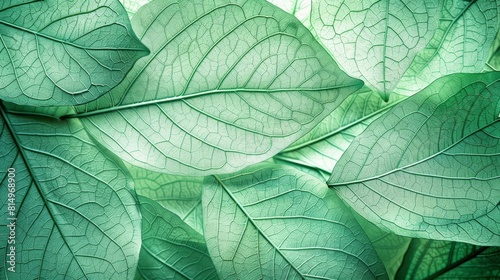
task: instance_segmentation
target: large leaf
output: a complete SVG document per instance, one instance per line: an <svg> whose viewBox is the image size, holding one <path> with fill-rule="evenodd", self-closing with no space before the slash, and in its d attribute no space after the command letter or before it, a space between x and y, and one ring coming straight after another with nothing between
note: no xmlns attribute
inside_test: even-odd
<svg viewBox="0 0 500 280"><path fill-rule="evenodd" d="M132 182L112 158L107 157L91 141L77 119L66 122L24 116L5 115L2 109L0 119L0 142L2 147L0 154L2 161L0 165L0 195L6 200L10 191L7 187L8 177L7 168L15 168L15 209L8 210L8 203L2 203L1 209L0 234L2 238L0 249L0 279L80 279L85 278L126 279L134 276L140 249L140 215L132 191ZM9 228L5 225L11 223L15 218L15 244L8 244ZM10 246L15 246L15 272L8 271L11 250Z"/></svg>
<svg viewBox="0 0 500 280"><path fill-rule="evenodd" d="M396 105L388 112L370 124L363 133L356 138L337 163L328 182L356 211L369 220L398 234L425 238L442 239L480 244L500 244L500 123L498 117L500 110L500 72L492 72L484 74L458 74L441 78L421 92Z"/></svg>
<svg viewBox="0 0 500 280"><path fill-rule="evenodd" d="M396 90L399 93L410 95L422 89L438 78L448 74L464 72L477 73L481 72L487 61L490 49L499 27L500 2L495 0L488 1L482 0L444 0L438 27L431 41L415 58L412 64L401 80Z"/></svg>
<svg viewBox="0 0 500 280"><path fill-rule="evenodd" d="M132 166L127 166L134 181L135 190L138 194L151 199L158 203L181 218L184 222L200 233L203 233L202 212L201 198L204 177L190 177L160 173Z"/></svg>
<svg viewBox="0 0 500 280"><path fill-rule="evenodd" d="M95 99L107 92L121 81L127 72L138 58L147 54L147 50L140 42L133 33L126 13L118 0L74 1L61 0L25 1L3 0L0 4L0 98L12 102L38 106L82 104Z"/></svg>
<svg viewBox="0 0 500 280"><path fill-rule="evenodd" d="M342 67L350 74L364 80L372 89L377 91L385 101L389 100L389 95L412 62L419 50L423 49L430 40L437 26L440 8L439 1L431 0L419 1L403 0L333 1L319 0L313 2L311 13L311 22L320 39L328 48Z"/></svg>
<svg viewBox="0 0 500 280"><path fill-rule="evenodd" d="M270 278L277 279L303 279L307 278L330 279L372 279L376 277L385 278L385 271L368 239L354 218L340 200L322 182L311 176L289 167L282 167L275 165L264 165L252 167L237 174L208 178L203 193L203 201L205 233L208 249L221 278L256 279Z"/></svg>
<svg viewBox="0 0 500 280"><path fill-rule="evenodd" d="M139 197L141 205L142 221L142 247L137 272L138 278L147 279L217 279L217 273L208 253L204 238L181 220L178 216L162 207L156 202L145 197Z"/></svg>
<svg viewBox="0 0 500 280"><path fill-rule="evenodd" d="M75 116L81 118L89 132L104 145L129 163L160 172L201 175L234 171L272 156L304 134L341 103L346 96L362 86L362 82L344 74L329 55L297 20L269 3L257 1L233 1L218 0L199 3L191 1L155 1L146 5L134 16L132 24L142 40L151 50L151 54L136 63L123 82L108 95L79 109L82 113Z"/></svg>
<svg viewBox="0 0 500 280"><path fill-rule="evenodd" d="M463 279L496 279L500 278L500 247L481 247L469 244L442 241L419 239L414 239L411 243L402 265L397 274L397 279L448 279L452 280Z"/></svg>

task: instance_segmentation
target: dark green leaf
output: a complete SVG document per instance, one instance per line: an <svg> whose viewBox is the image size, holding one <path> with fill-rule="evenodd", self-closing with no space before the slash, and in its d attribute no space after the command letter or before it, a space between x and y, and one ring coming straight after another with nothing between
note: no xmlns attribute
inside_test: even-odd
<svg viewBox="0 0 500 280"><path fill-rule="evenodd" d="M397 274L396 279L445 279L456 280L461 279L465 280L470 279L500 279L500 247L482 247L464 243L459 243L442 241L418 239L414 239L411 243L408 251L404 259L403 264Z"/></svg>

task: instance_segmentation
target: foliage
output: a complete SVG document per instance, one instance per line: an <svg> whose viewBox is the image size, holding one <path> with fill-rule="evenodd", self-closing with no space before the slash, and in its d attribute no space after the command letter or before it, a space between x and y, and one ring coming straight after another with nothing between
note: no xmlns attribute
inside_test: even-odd
<svg viewBox="0 0 500 280"><path fill-rule="evenodd" d="M293 279L404 279L500 277L500 142L499 1L479 0L406 1L398 0L327 1L323 0L152 0L5 0L0 3L0 178L2 203L0 275L1 279Z"/></svg>

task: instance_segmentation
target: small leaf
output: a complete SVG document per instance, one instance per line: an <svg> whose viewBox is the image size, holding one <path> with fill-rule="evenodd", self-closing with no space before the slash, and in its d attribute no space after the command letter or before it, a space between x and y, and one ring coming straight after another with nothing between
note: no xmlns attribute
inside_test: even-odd
<svg viewBox="0 0 500 280"><path fill-rule="evenodd" d="M136 63L123 82L108 95L79 109L83 113L73 116L81 118L88 131L106 147L131 164L155 171L183 175L201 175L232 172L271 157L304 134L340 104L344 98L362 86L362 82L343 73L329 55L297 20L269 3L257 1L233 1L218 0L211 2L196 3L192 1L155 1L146 5L134 16L132 24L142 40L151 50L151 54Z"/></svg>
<svg viewBox="0 0 500 280"><path fill-rule="evenodd" d="M41 106L82 104L93 100L107 92L121 81L137 59L147 54L148 50L143 46L133 33L127 16L118 0L74 1L61 0L27 1L2 0L0 7L0 99L24 105Z"/></svg>
<svg viewBox="0 0 500 280"><path fill-rule="evenodd" d="M252 167L237 174L208 178L203 193L203 201L205 233L208 249L221 278L256 279L270 278L277 279L304 279L308 278L331 279L340 279L344 278L361 279L386 278L384 269L365 234L344 205L325 184L313 177L292 168L273 165L262 165Z"/></svg>
<svg viewBox="0 0 500 280"><path fill-rule="evenodd" d="M409 95L416 93L438 78L450 74L463 72L480 73L487 61L490 49L499 28L500 2L495 0L488 1L480 0L443 0L442 5L441 17L439 21L439 26L429 44L415 57L411 66L402 78L395 91L402 94Z"/></svg>
<svg viewBox="0 0 500 280"><path fill-rule="evenodd" d="M15 182L15 210L8 212L8 203L1 203L0 237L4 238L0 246L0 265L3 276L9 279L96 279L129 279L134 276L140 249L140 213L132 193L133 183L118 164L93 144L77 119L64 122L37 117L8 115L0 107L0 156L2 160L0 167L0 196L6 199L11 191L7 188L8 176L8 168L14 168ZM6 262L7 254L11 252L11 246L15 246L15 272L6 271L10 264ZM7 238L10 234L6 225L13 221L7 218L15 218L15 243L7 244Z"/></svg>
<svg viewBox="0 0 500 280"><path fill-rule="evenodd" d="M373 122L357 137L338 161L328 182L344 200L363 216L375 224L398 234L416 237L448 240L487 245L500 245L500 140L500 123L498 117L500 110L500 71L481 74L457 74L441 78L419 93L394 106L391 110Z"/></svg>
<svg viewBox="0 0 500 280"><path fill-rule="evenodd" d="M145 197L140 196L142 218L142 247L138 267L136 273L144 279L217 279L217 273L208 253L204 238L181 220L178 216L162 207L156 202Z"/></svg>
<svg viewBox="0 0 500 280"><path fill-rule="evenodd" d="M469 244L434 240L413 239L404 260L403 264L398 272L396 279L447 279L459 280L460 279L498 279L500 276L500 247L481 247Z"/></svg>
<svg viewBox="0 0 500 280"><path fill-rule="evenodd" d="M334 57L339 63L350 75L362 79L386 101L402 76L408 68L418 51L424 48L430 40L437 26L439 14L439 1L432 0L418 1L403 0L363 1L332 1L320 0L313 2L311 19L313 27L321 40L332 53Z"/></svg>

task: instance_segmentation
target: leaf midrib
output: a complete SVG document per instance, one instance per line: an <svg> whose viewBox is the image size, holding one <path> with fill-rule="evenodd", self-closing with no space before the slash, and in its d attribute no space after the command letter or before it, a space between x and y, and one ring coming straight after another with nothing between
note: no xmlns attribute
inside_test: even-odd
<svg viewBox="0 0 500 280"><path fill-rule="evenodd" d="M259 235L263 237L279 254L302 278L302 279L306 279L305 275L301 273L289 259L281 252L280 248L273 243L262 231L259 226L257 226L251 216L238 201L228 189L227 187L218 176L214 175L213 176L214 178L222 188L230 197L233 202L237 205L238 209L243 212L245 216L255 228L259 233Z"/></svg>
<svg viewBox="0 0 500 280"><path fill-rule="evenodd" d="M346 87L358 86L359 83L350 84L327 87L319 88L299 88L277 89L242 88L217 89L202 91L187 95L177 96L138 102L101 109L92 110L88 112L62 116L61 119L87 117L132 108L137 108L152 105L188 99L210 94L219 94L230 93L247 92L266 93L268 94L280 92L298 91L303 92L307 92L326 91L340 89Z"/></svg>
<svg viewBox="0 0 500 280"><path fill-rule="evenodd" d="M62 44L71 46L76 48L85 50L90 51L96 50L97 51L112 51L116 50L135 51L145 51L145 48L136 48L124 47L120 48L100 47L101 48L93 47L89 47L81 45L76 44L72 42L64 40L51 36L17 25L7 22L3 20L0 20L0 25L4 25L18 30L24 32L50 40ZM121 24L115 22L108 25L114 25L116 24L127 28Z"/></svg>
<svg viewBox="0 0 500 280"><path fill-rule="evenodd" d="M376 180L386 176L400 171L404 171L406 169L417 165L440 155L446 152L462 142L465 139L474 134L479 132L488 127L498 122L500 122L500 118L492 122L464 136L448 147L435 153L424 158L407 165L396 168L388 171L381 174L376 175L361 179L344 182L328 183L328 187L344 186L352 184L362 183L368 181L372 180ZM474 178L479 180L481 178ZM487 178L482 180L488 180ZM433 175L428 175L431 176Z"/></svg>
<svg viewBox="0 0 500 280"><path fill-rule="evenodd" d="M83 274L86 275L82 265L80 264L76 254L73 250L66 238L62 230L59 226L50 207L48 207L49 201L46 197L36 177L33 172L30 164L26 154L23 147L12 126L8 117L5 109L2 103L0 101L0 114L4 120L7 128L17 148L28 173L39 194L42 199L43 203L43 207L46 208L49 215L53 224L57 229L60 234L62 239L66 246L69 250L75 261Z"/></svg>

